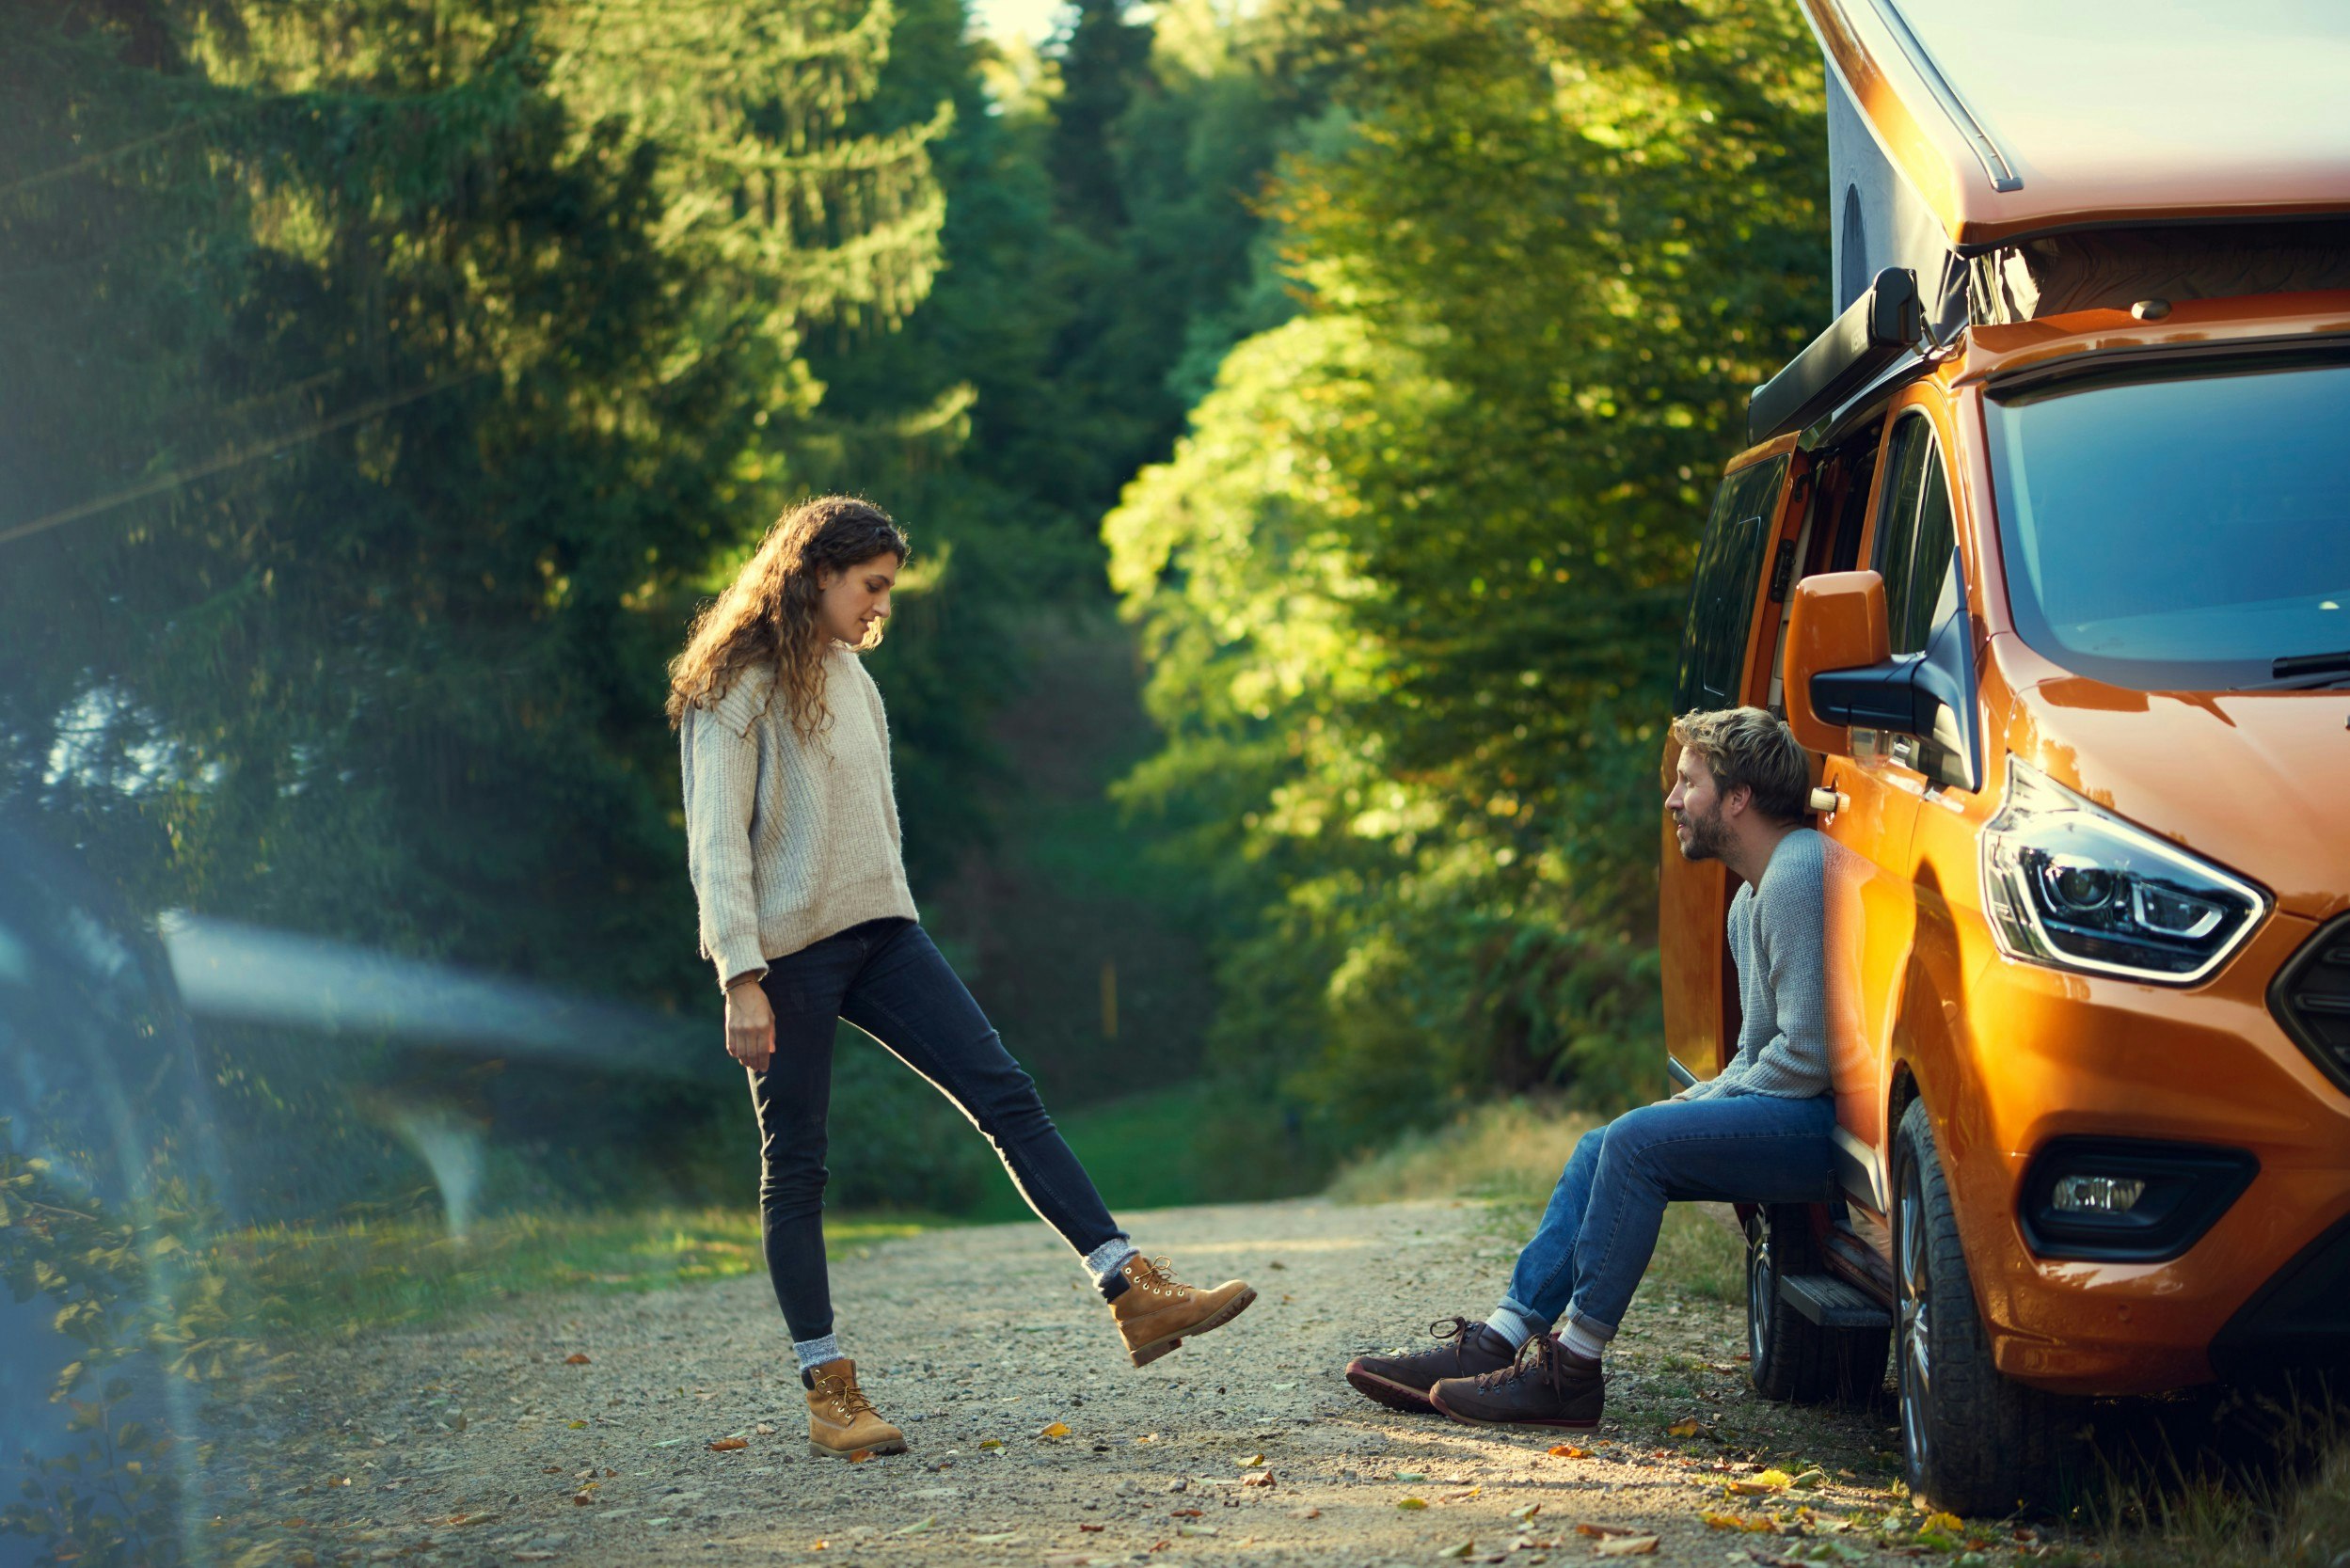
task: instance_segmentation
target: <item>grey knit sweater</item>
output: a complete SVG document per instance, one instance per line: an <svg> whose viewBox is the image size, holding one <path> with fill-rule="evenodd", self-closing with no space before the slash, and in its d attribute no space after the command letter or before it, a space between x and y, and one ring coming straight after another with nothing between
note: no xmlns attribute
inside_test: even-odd
<svg viewBox="0 0 2350 1568"><path fill-rule="evenodd" d="M1742 1018L1737 1049L1727 1066L1715 1077L1684 1092L1688 1100L1753 1092L1797 1100L1828 1093L1833 1088L1826 1027L1825 895L1824 840L1815 830L1796 829L1779 843L1758 883L1742 886L1732 899L1727 920L1728 942L1738 972Z"/></svg>
<svg viewBox="0 0 2350 1568"><path fill-rule="evenodd" d="M767 964L867 919L917 916L904 873L885 713L879 690L853 650L835 642L824 657L829 729L802 742L776 691L772 670L745 671L710 707L689 707L679 727L690 873L698 898L701 951L715 963L719 984L766 972Z"/></svg>

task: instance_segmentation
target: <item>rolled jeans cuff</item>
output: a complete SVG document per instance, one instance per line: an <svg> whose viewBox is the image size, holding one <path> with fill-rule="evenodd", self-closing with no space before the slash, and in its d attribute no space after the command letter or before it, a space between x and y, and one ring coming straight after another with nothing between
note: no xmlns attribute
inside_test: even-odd
<svg viewBox="0 0 2350 1568"><path fill-rule="evenodd" d="M1497 1310L1510 1312L1531 1327L1536 1336L1548 1334L1553 1326L1553 1321L1506 1294L1497 1305Z"/></svg>
<svg viewBox="0 0 2350 1568"><path fill-rule="evenodd" d="M1616 1325L1605 1323L1570 1306L1565 1316L1567 1322L1577 1325L1596 1338L1605 1341L1613 1339L1617 1332Z"/></svg>

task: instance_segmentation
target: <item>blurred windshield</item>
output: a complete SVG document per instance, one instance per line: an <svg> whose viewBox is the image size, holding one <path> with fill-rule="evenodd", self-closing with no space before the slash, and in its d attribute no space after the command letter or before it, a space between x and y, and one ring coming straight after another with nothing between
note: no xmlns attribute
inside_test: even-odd
<svg viewBox="0 0 2350 1568"><path fill-rule="evenodd" d="M2034 649L2088 677L2138 689L2215 689L2273 685L2278 658L2350 652L2350 468L2341 433L2350 424L2350 362L2275 357L2080 379L1989 400L1987 410L2009 598L2019 632Z"/></svg>

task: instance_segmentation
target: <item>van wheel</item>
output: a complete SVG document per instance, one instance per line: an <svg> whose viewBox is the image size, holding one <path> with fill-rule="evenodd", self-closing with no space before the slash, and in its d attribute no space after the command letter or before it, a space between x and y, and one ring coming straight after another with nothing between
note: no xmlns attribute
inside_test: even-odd
<svg viewBox="0 0 2350 1568"><path fill-rule="evenodd" d="M1806 1208L1799 1205L1774 1205L1757 1209L1747 1220L1747 1292L1750 1378L1756 1392L1767 1400L1799 1402L1867 1400L1883 1384L1889 1332L1885 1329L1829 1329L1809 1321L1781 1298L1779 1278L1820 1271Z"/></svg>
<svg viewBox="0 0 2350 1568"><path fill-rule="evenodd" d="M1897 1291L1894 1351L1906 1482L1916 1497L1953 1513L1999 1515L2046 1494L2054 1480L2056 1402L1999 1373L1976 1303L1926 1104L1921 1099L1908 1105L1897 1137L1893 1239Z"/></svg>

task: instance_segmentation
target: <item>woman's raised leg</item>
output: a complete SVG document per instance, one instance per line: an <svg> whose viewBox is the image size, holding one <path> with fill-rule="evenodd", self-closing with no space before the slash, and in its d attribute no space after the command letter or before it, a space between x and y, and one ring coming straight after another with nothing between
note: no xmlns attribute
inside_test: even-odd
<svg viewBox="0 0 2350 1568"><path fill-rule="evenodd" d="M1118 1227L1091 1180L1048 1116L1034 1085L922 927L910 920L858 928L876 933L867 961L846 993L841 1015L873 1037L947 1096L990 1139L1025 1202L1079 1254L1114 1313L1136 1366L1178 1347L1183 1337L1222 1325L1253 1302L1255 1291L1238 1280L1211 1289L1184 1286L1161 1264L1142 1257Z"/></svg>

